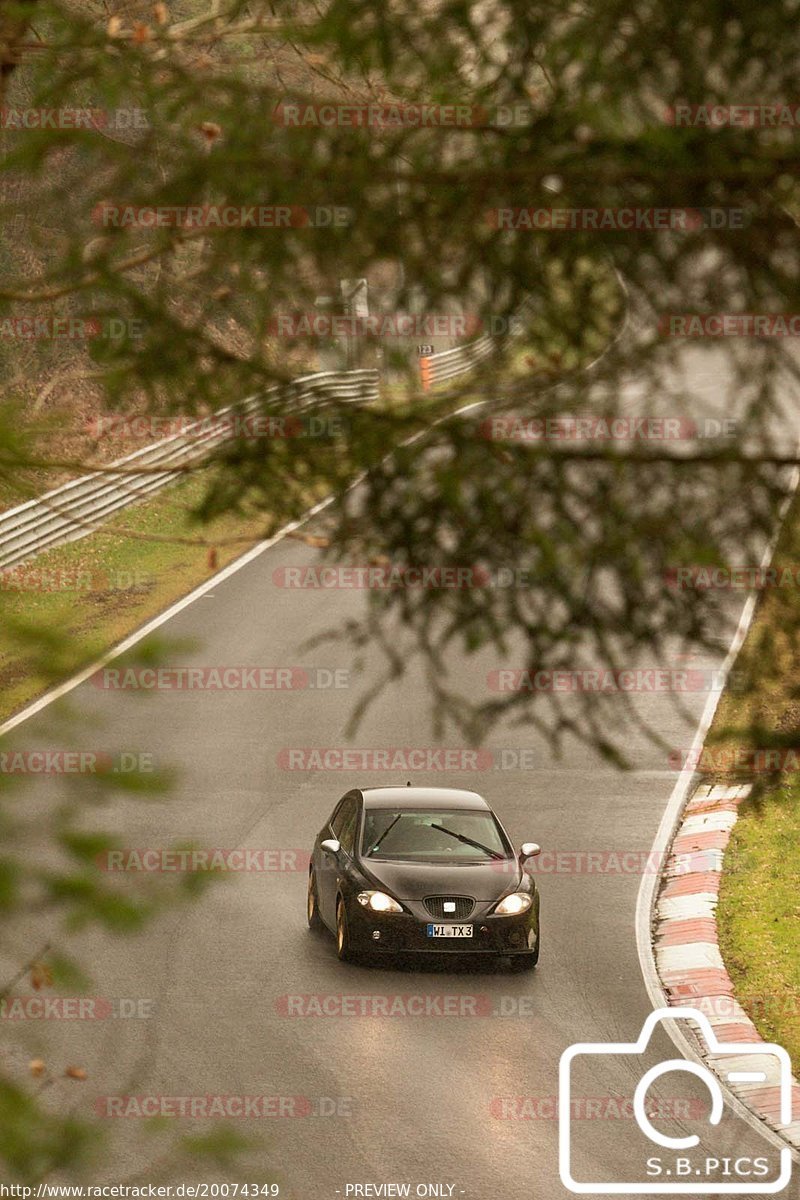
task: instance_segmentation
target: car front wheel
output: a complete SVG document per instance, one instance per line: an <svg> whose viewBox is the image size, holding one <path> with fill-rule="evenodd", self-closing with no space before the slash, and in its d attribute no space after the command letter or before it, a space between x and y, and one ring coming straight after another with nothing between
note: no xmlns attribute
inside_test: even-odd
<svg viewBox="0 0 800 1200"><path fill-rule="evenodd" d="M352 961L354 956L351 945L346 909L343 899L340 897L337 904L336 917L336 936L337 954L340 961Z"/></svg>

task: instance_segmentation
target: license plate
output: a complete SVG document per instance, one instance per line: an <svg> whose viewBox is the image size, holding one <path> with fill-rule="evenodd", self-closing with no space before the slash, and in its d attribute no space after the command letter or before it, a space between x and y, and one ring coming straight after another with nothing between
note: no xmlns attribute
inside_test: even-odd
<svg viewBox="0 0 800 1200"><path fill-rule="evenodd" d="M472 938L473 934L473 925L439 924L429 923L426 930L427 936L435 938Z"/></svg>

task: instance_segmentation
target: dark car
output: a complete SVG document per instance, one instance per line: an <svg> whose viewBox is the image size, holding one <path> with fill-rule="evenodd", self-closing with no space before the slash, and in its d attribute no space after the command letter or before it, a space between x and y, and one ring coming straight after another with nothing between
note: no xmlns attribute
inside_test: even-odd
<svg viewBox="0 0 800 1200"><path fill-rule="evenodd" d="M510 957L518 967L534 967L539 957L539 892L524 862L540 852L536 843L525 843L517 854L503 827L484 798L475 792L439 787L386 786L351 790L342 798L314 843L309 872L307 912L310 929L328 928L335 933L339 959L348 960L364 953L461 954Z"/></svg>

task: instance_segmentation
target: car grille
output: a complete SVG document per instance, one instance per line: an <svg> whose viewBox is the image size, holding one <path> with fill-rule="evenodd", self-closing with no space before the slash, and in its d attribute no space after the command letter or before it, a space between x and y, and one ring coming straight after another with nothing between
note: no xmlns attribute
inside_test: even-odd
<svg viewBox="0 0 800 1200"><path fill-rule="evenodd" d="M476 904L471 897L457 896L431 896L424 899L424 904L428 912L437 919L456 920L465 920L470 916ZM455 904L455 909L446 911L444 908L445 902Z"/></svg>

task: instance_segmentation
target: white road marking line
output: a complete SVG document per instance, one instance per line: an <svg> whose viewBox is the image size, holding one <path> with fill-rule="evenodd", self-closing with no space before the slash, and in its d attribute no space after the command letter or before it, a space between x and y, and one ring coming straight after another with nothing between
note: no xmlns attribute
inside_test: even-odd
<svg viewBox="0 0 800 1200"><path fill-rule="evenodd" d="M0 725L0 737L4 736L39 712L78 687L108 663L124 653L197 600L206 596L213 587L230 577L319 513L333 501L331 496L320 502L300 518L286 525L270 538L260 542L195 589L120 642L101 657L69 679L47 692Z"/></svg>
<svg viewBox="0 0 800 1200"><path fill-rule="evenodd" d="M198 599L206 597L216 585L224 581L277 544L333 503L337 494L332 494L319 502L300 517L284 526L271 537L260 542L132 634L84 669L47 692L0 725L1 738L29 719L88 680L96 672L135 645ZM429 426L388 452L384 457L384 461L389 459L396 450L413 443L439 424L485 406L486 400L468 404L439 418ZM347 487L346 492L354 491L365 478L366 472L362 471Z"/></svg>

